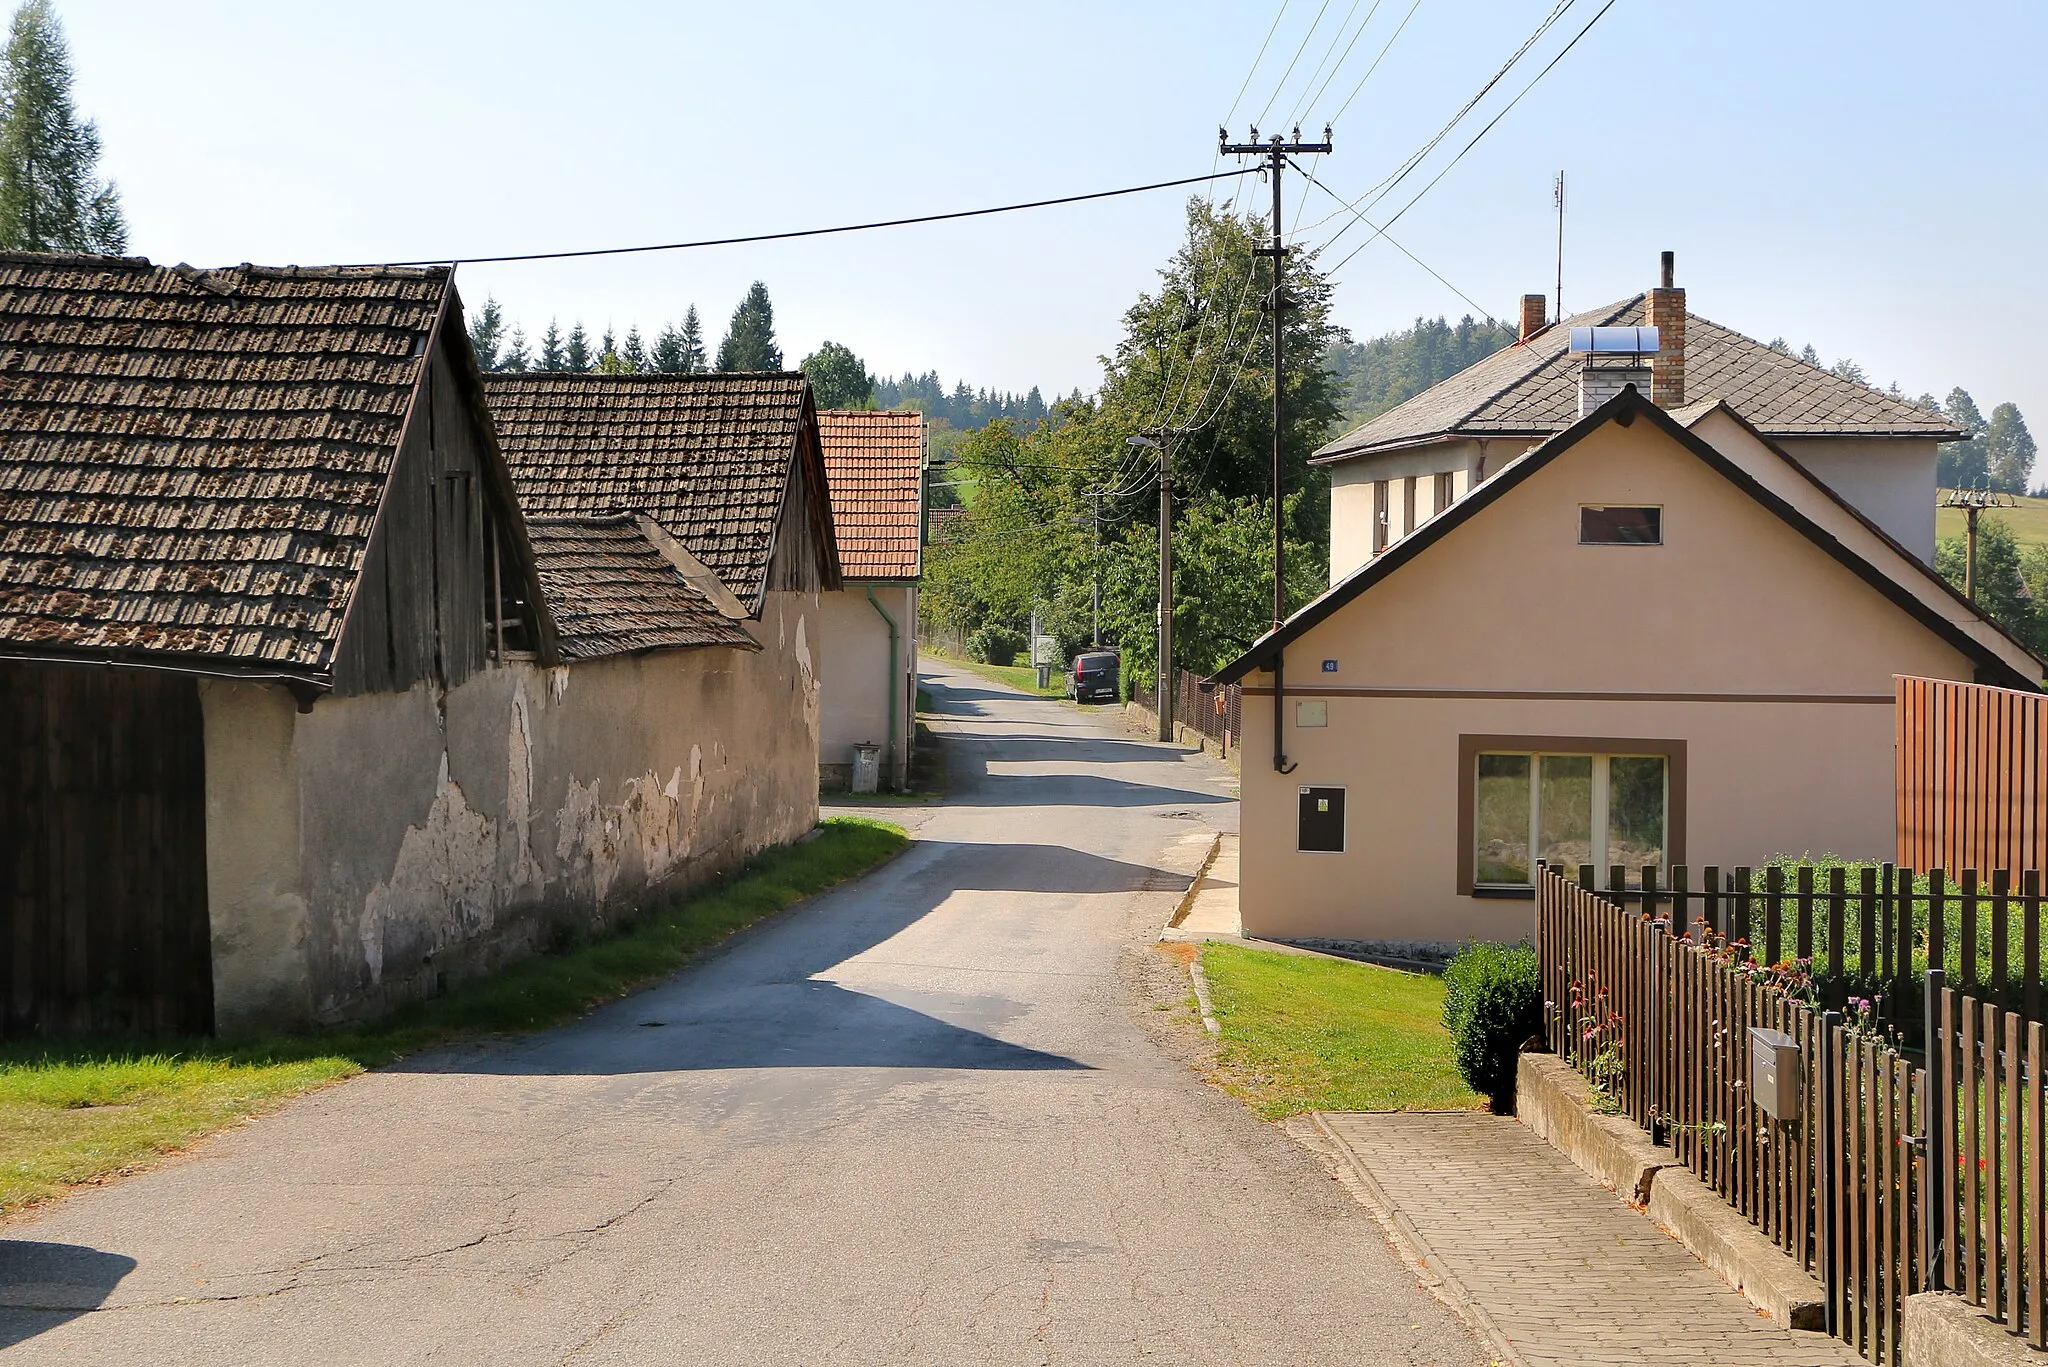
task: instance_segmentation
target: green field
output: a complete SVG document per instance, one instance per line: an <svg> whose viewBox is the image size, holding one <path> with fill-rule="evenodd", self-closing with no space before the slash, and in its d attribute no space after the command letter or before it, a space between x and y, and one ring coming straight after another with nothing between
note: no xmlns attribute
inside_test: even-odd
<svg viewBox="0 0 2048 1367"><path fill-rule="evenodd" d="M2038 543L2048 543L2048 498L2015 496L2016 507L1986 511L1982 516L1998 518L2010 528L2015 538L2022 546ZM1965 513L1959 508L1937 507L1937 534L1939 538L1962 537L1966 529ZM1942 491L1938 499L1947 497L1947 491Z"/></svg>

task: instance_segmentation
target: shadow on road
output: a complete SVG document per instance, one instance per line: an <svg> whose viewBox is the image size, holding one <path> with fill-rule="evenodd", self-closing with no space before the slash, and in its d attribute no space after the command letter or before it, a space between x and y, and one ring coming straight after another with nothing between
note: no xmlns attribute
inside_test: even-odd
<svg viewBox="0 0 2048 1367"><path fill-rule="evenodd" d="M998 892L1054 898L1178 889L1186 880L1164 870L1049 844L922 841L868 884L855 884L736 939L727 950L659 986L570 1027L503 1047L420 1056L394 1065L393 1071L511 1075L609 1075L742 1069L887 1068L999 1071L1091 1069L1088 1063L1010 1042L1000 1032L1026 1008L997 991L895 990L884 996L838 984L835 969L893 939L959 892ZM1064 914L1024 903L1021 915Z"/></svg>
<svg viewBox="0 0 2048 1367"><path fill-rule="evenodd" d="M79 1245L0 1239L0 1350L15 1345L99 1308L117 1285L137 1265L134 1258Z"/></svg>

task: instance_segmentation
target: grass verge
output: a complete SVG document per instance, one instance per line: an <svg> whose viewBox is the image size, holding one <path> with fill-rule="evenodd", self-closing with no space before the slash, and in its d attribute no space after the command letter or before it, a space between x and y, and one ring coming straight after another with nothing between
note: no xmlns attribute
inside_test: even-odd
<svg viewBox="0 0 2048 1367"><path fill-rule="evenodd" d="M1449 1034L1442 1025L1444 984L1439 978L1339 960L1210 943L1202 953L1220 1030L1217 1082L1267 1120L1315 1110L1477 1109L1486 1103L1459 1078Z"/></svg>
<svg viewBox="0 0 2048 1367"><path fill-rule="evenodd" d="M922 646L921 654L929 655L1031 695L1043 697L1063 698L1065 694L1065 674L1057 670L1052 674L1053 684L1042 690L1036 686L1036 670L1030 666L998 666L968 659Z"/></svg>
<svg viewBox="0 0 2048 1367"><path fill-rule="evenodd" d="M894 824L854 817L825 819L814 839L764 853L734 874L645 914L616 932L559 953L534 956L430 1000L412 1003L375 1025L308 1035L280 1035L249 1040L18 1042L0 1049L0 1213L10 1213L79 1185L141 1168L213 1131L273 1108L294 1096L416 1051L471 1038L529 1032L560 1024L670 974L735 931L876 866L907 846L907 835Z"/></svg>

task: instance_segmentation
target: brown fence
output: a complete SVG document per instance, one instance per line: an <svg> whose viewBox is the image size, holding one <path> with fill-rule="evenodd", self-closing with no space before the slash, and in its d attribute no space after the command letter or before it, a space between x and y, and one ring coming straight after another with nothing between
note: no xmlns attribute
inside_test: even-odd
<svg viewBox="0 0 2048 1367"><path fill-rule="evenodd" d="M1202 676L1180 669L1177 674L1173 716L1175 721L1216 741L1227 750L1236 748L1241 739L1241 686L1234 684L1204 690ZM1157 714L1157 692L1135 681L1132 686L1132 701Z"/></svg>
<svg viewBox="0 0 2048 1367"><path fill-rule="evenodd" d="M2048 695L1903 675L1896 680L1897 861L1917 867L2048 868Z"/></svg>
<svg viewBox="0 0 2048 1367"><path fill-rule="evenodd" d="M1830 1330L1873 1362L1899 1363L1902 1299L1915 1291L1946 1288L1965 1296L2037 1349L2048 1344L2048 1297L2044 1297L2043 1025L1951 987L1939 968L1913 983L1930 1045L1920 1062L1868 999L1815 981L1797 962L1766 963L1759 949L1718 929L1712 916L1688 920L1666 894L1626 908L1618 897L1546 868L1538 875L1537 932L1550 1046L1589 1078L1597 1100L1670 1142L1682 1163L1827 1287ZM1754 1088L1758 1030L1779 1032L1804 1076L1781 1119L1768 1114Z"/></svg>

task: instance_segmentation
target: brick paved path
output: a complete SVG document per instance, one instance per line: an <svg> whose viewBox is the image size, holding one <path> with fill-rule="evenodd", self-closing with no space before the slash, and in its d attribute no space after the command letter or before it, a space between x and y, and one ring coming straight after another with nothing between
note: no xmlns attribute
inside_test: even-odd
<svg viewBox="0 0 2048 1367"><path fill-rule="evenodd" d="M1320 1116L1327 1133L1343 1148L1426 1261L1530 1367L1649 1363L1836 1367L1861 1361L1843 1345L1823 1335L1779 1329L1679 1244L1515 1120L1474 1113L1339 1113Z"/></svg>

